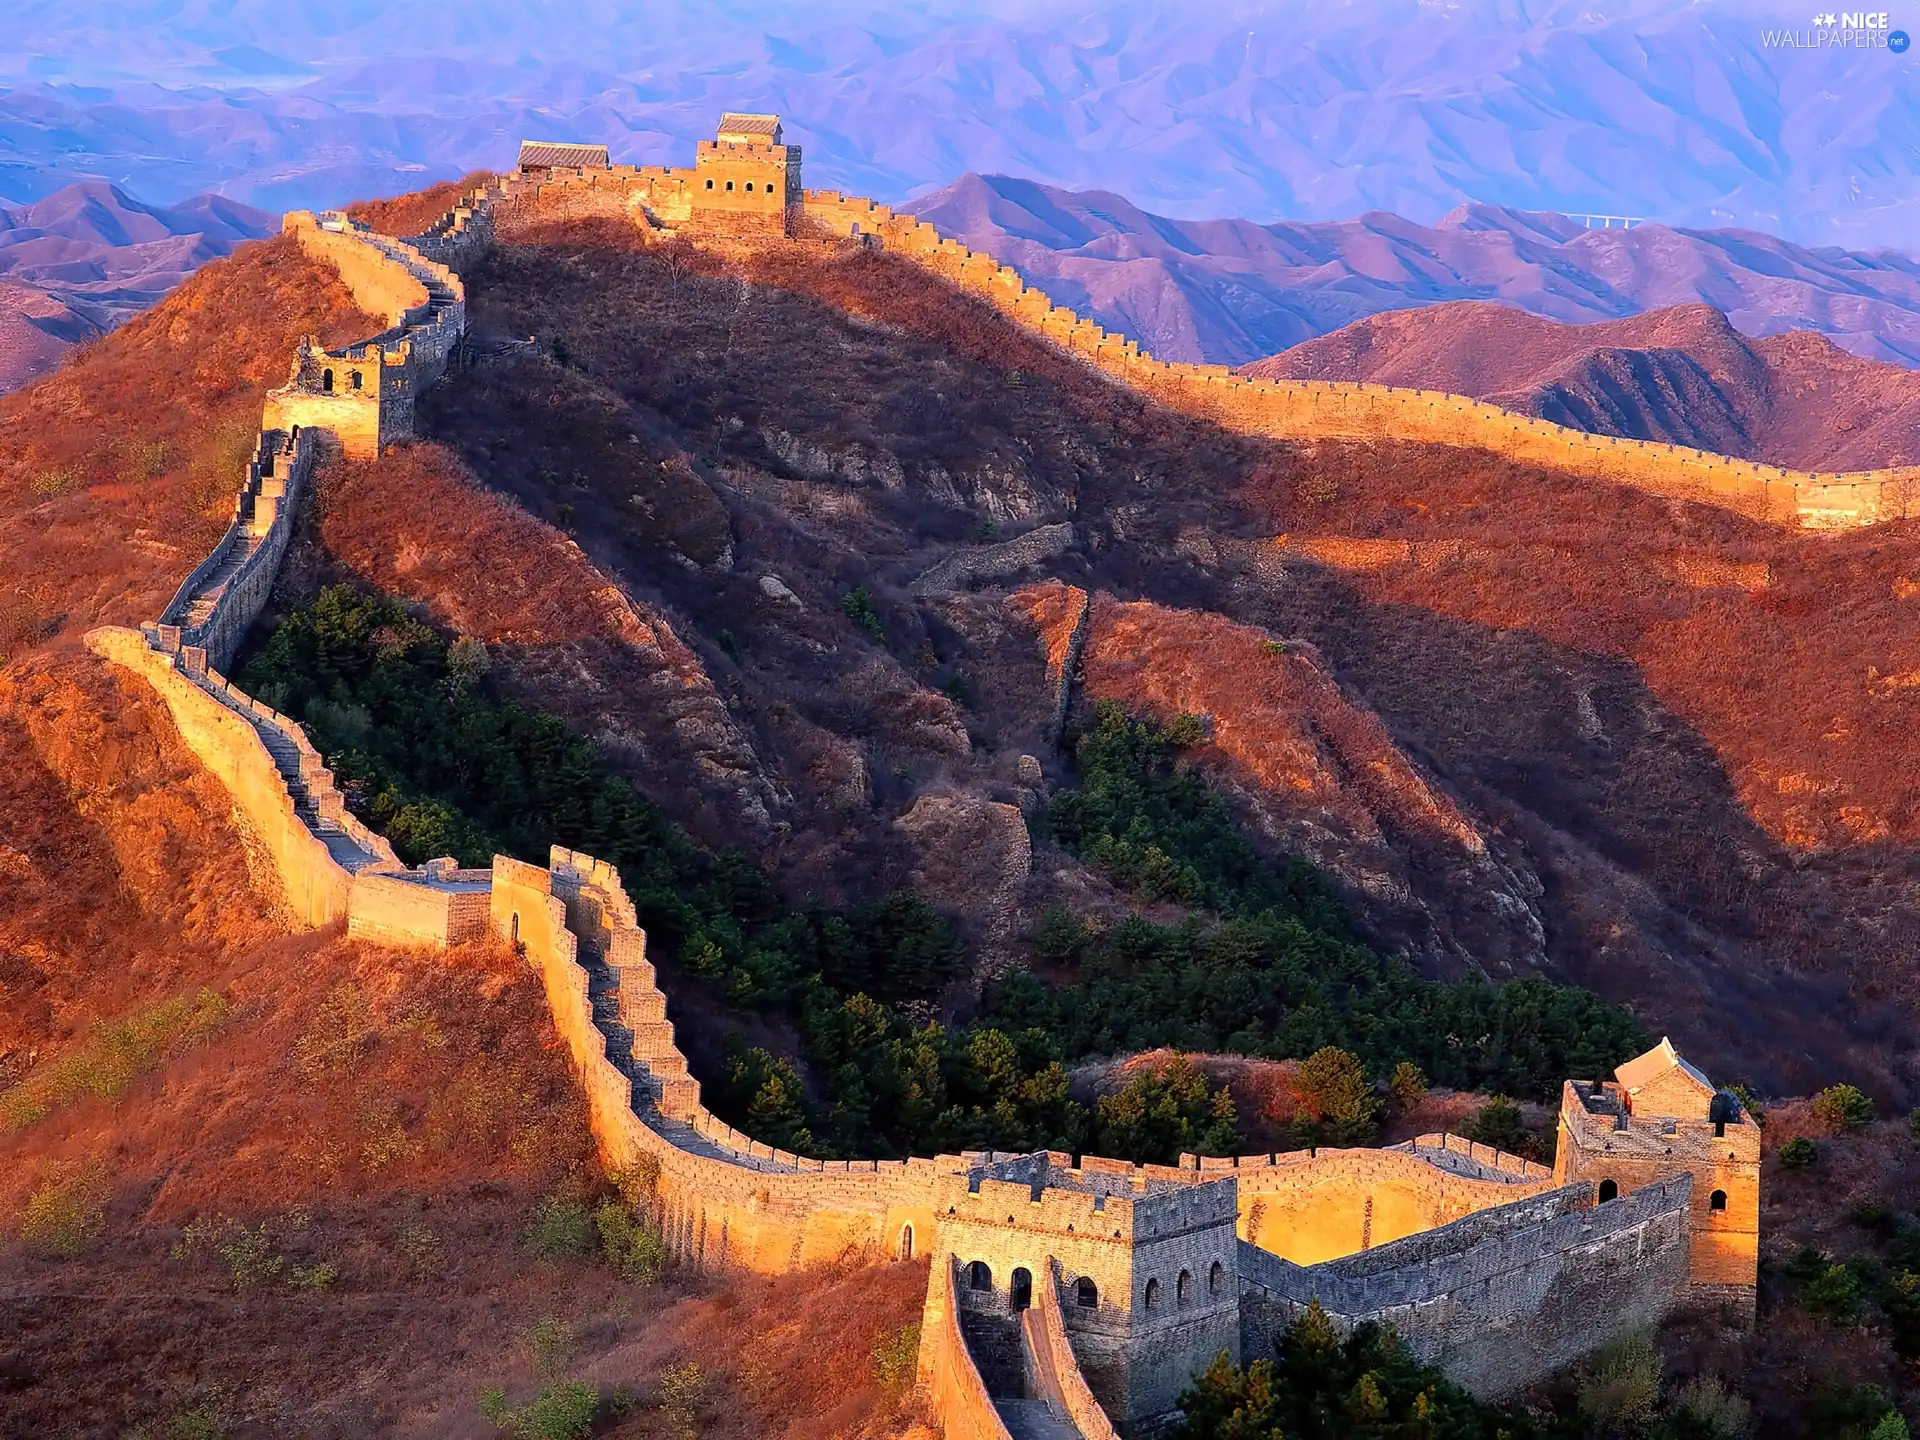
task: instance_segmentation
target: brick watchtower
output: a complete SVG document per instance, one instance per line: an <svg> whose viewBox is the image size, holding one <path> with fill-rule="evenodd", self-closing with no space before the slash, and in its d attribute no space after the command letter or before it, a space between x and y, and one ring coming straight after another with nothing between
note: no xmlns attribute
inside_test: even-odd
<svg viewBox="0 0 1920 1440"><path fill-rule="evenodd" d="M723 116L715 139L699 141L690 194L692 228L709 234L744 237L786 236L793 233L804 207L801 147L785 145L778 115L728 113Z"/></svg>
<svg viewBox="0 0 1920 1440"><path fill-rule="evenodd" d="M1611 1082L1566 1081L1559 1121L1555 1182L1592 1181L1602 1205L1654 1181L1684 1173L1693 1176L1690 1300L1698 1306L1726 1310L1751 1325L1755 1312L1758 1258L1760 1133L1734 1096L1719 1090L1663 1038L1658 1047L1618 1067Z"/></svg>
<svg viewBox="0 0 1920 1440"><path fill-rule="evenodd" d="M1031 1330L1032 1312L1044 1303L1039 1287L1056 1283L1065 1337L1090 1391L1123 1435L1150 1433L1168 1420L1191 1379L1223 1352L1237 1360L1241 1351L1235 1179L1087 1157L1074 1169L1070 1156L1054 1153L1000 1160L948 1179L936 1200L937 1264L954 1263L960 1325L989 1393L998 1401L1034 1395L1037 1345Z"/></svg>

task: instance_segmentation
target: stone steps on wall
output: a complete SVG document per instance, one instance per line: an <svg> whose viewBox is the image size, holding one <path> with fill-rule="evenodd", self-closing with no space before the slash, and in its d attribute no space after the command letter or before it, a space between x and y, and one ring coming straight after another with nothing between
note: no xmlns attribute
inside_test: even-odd
<svg viewBox="0 0 1920 1440"><path fill-rule="evenodd" d="M1081 1432L1066 1419L1056 1414L1045 1402L1037 1400L1003 1400L994 1401L994 1407L1011 1440L1081 1440Z"/></svg>

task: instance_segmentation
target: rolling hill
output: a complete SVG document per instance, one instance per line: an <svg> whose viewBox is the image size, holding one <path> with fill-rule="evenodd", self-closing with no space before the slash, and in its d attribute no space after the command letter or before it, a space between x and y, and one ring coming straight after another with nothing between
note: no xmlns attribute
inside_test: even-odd
<svg viewBox="0 0 1920 1440"><path fill-rule="evenodd" d="M277 228L277 218L218 196L202 195L169 208L146 205L102 181L72 184L31 204L0 208L0 394L54 367L68 348L106 332L155 302L201 265Z"/></svg>
<svg viewBox="0 0 1920 1440"><path fill-rule="evenodd" d="M1008 176L970 175L912 203L914 213L1018 270L1062 303L1136 339L1163 359L1243 365L1382 312L1460 300L1490 301L1563 323L1584 324L1697 302L1713 305L1745 336L1765 337L1791 330L1813 330L1865 358L1920 365L1920 263L1898 252L1812 249L1751 231L1677 228L1589 229L1562 215L1475 204L1458 207L1430 226L1380 212L1332 222L1173 219L1106 190L1070 191Z"/></svg>
<svg viewBox="0 0 1920 1440"><path fill-rule="evenodd" d="M1920 372L1851 355L1821 336L1803 330L1748 340L1720 312L1704 304L1675 307L1620 320L1570 326L1489 302L1456 302L1374 316L1245 367L1243 373L1268 378L1360 381L1465 394L1591 432L1655 439L1803 469L1843 471L1912 463L1920 456Z"/></svg>

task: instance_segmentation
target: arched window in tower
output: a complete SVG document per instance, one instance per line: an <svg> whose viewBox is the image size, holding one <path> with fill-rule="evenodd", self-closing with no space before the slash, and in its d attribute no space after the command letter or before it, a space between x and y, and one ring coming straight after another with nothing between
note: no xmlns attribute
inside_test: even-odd
<svg viewBox="0 0 1920 1440"><path fill-rule="evenodd" d="M351 373L351 388L357 391L363 389L363 375L361 371L356 370Z"/></svg>
<svg viewBox="0 0 1920 1440"><path fill-rule="evenodd" d="M1182 1269L1176 1283L1176 1304L1183 1307L1189 1304L1193 1297L1193 1278L1191 1272Z"/></svg>
<svg viewBox="0 0 1920 1440"><path fill-rule="evenodd" d="M704 185L707 190L713 190L715 187L713 179L709 178Z"/></svg>
<svg viewBox="0 0 1920 1440"><path fill-rule="evenodd" d="M1223 1264L1219 1261L1214 1261L1209 1272L1209 1293L1218 1297L1223 1291L1225 1282L1225 1273Z"/></svg>
<svg viewBox="0 0 1920 1440"><path fill-rule="evenodd" d="M992 1290L992 1279L991 1270L985 1262L976 1260L968 1265L968 1284L971 1291L983 1292Z"/></svg>
<svg viewBox="0 0 1920 1440"><path fill-rule="evenodd" d="M332 394L334 387L334 380L333 371L329 368L322 371L321 386L322 393Z"/></svg>
<svg viewBox="0 0 1920 1440"><path fill-rule="evenodd" d="M1088 1309L1098 1308L1098 1290L1095 1280L1086 1276L1080 1276L1075 1283L1075 1296L1077 1305L1081 1308Z"/></svg>
<svg viewBox="0 0 1920 1440"><path fill-rule="evenodd" d="M1021 1311L1031 1308L1032 1298L1032 1276L1028 1269L1023 1267L1013 1270L1010 1297L1012 1310Z"/></svg>
<svg viewBox="0 0 1920 1440"><path fill-rule="evenodd" d="M1711 1211L1725 1211L1727 1207L1727 1196L1725 1191L1716 1189L1710 1194L1709 1207Z"/></svg>
<svg viewBox="0 0 1920 1440"><path fill-rule="evenodd" d="M1599 1203L1606 1203L1618 1198L1619 1188L1616 1182L1610 1178L1602 1180L1599 1184L1597 1192L1597 1199Z"/></svg>
<svg viewBox="0 0 1920 1440"><path fill-rule="evenodd" d="M728 192L732 192L735 188L735 184L732 180L728 180L725 187Z"/></svg>
<svg viewBox="0 0 1920 1440"><path fill-rule="evenodd" d="M1150 1278L1147 1282L1144 1294L1145 1309L1152 1310L1158 1308L1160 1303L1161 1291L1160 1282L1155 1278Z"/></svg>
<svg viewBox="0 0 1920 1440"><path fill-rule="evenodd" d="M905 1225L901 1232L898 1250L898 1258L903 1261L912 1260L914 1252L914 1233L912 1225Z"/></svg>

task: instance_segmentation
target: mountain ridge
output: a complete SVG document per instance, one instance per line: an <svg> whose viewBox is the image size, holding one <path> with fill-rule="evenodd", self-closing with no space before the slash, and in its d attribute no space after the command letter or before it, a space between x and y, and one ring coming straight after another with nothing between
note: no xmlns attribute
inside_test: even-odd
<svg viewBox="0 0 1920 1440"><path fill-rule="evenodd" d="M277 228L277 218L222 196L201 194L173 206L154 206L135 199L117 185L84 180L27 205L0 206L0 394L54 367L70 347L107 332L160 299L201 265Z"/></svg>
<svg viewBox="0 0 1920 1440"><path fill-rule="evenodd" d="M1241 374L1266 379L1352 381L1433 389L1465 395L1586 431L1662 441L1809 470L1840 471L1914 463L1920 456L1920 372L1851 355L1826 337L1800 330L1751 340L1737 332L1721 312L1701 302L1625 318L1573 326L1488 302L1460 301L1375 315L1242 368Z"/></svg>
<svg viewBox="0 0 1920 1440"><path fill-rule="evenodd" d="M1069 191L1017 177L971 174L902 207L1003 262L1066 304L1136 339L1161 359L1247 364L1376 313L1450 300L1494 300L1555 320L1575 323L1611 319L1696 300L1716 305L1744 334L1765 335L1789 329L1818 330L1865 357L1920 365L1920 260L1891 249L1861 252L1806 247L1754 231L1639 228L1588 230L1566 216L1465 205L1430 227L1381 211L1329 222L1185 221L1154 213L1111 191Z"/></svg>

